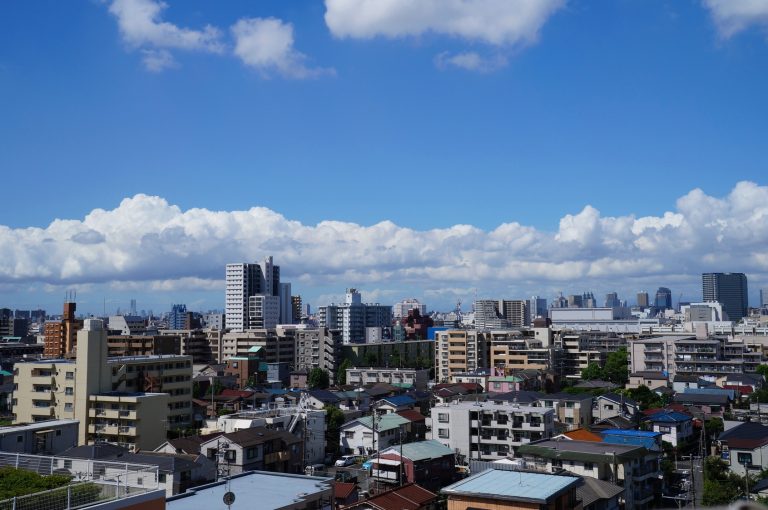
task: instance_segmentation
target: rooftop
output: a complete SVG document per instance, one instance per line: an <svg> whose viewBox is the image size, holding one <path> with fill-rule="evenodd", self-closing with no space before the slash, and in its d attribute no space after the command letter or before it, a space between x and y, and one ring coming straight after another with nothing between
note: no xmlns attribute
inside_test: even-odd
<svg viewBox="0 0 768 510"><path fill-rule="evenodd" d="M19 432L27 430L41 430L69 425L75 425L79 424L79 420L63 419L53 419L55 420L39 421L41 422L19 424L7 426L0 426L0 435L12 432Z"/></svg>
<svg viewBox="0 0 768 510"><path fill-rule="evenodd" d="M552 409L527 405L523 405L510 402L492 402L488 401L484 402L463 401L447 404L437 405L434 409L446 408L472 410L478 411L487 410L496 410L515 411L535 413L539 414L554 413Z"/></svg>
<svg viewBox="0 0 768 510"><path fill-rule="evenodd" d="M410 423L410 420L404 417L394 413L390 413L381 416L377 419L376 428L379 431L385 431L397 428L402 425ZM365 416L349 422L349 424L358 423L364 425L365 427L373 429L372 416Z"/></svg>
<svg viewBox="0 0 768 510"><path fill-rule="evenodd" d="M730 448L742 448L753 449L768 444L768 427L756 422L745 422L721 433L718 439L727 443Z"/></svg>
<svg viewBox="0 0 768 510"><path fill-rule="evenodd" d="M378 494L362 502L361 508L373 508L377 510L417 510L422 508L435 500L437 495L415 484L411 483ZM351 508L359 508L357 505Z"/></svg>
<svg viewBox="0 0 768 510"><path fill-rule="evenodd" d="M391 447L381 451L382 454L389 453L393 453L400 455L402 449L402 457L414 461L439 458L448 455L455 455L455 451L436 440L425 440Z"/></svg>
<svg viewBox="0 0 768 510"><path fill-rule="evenodd" d="M664 410L653 414L647 419L652 422L675 423L690 421L692 419L691 416L675 411Z"/></svg>
<svg viewBox="0 0 768 510"><path fill-rule="evenodd" d="M632 459L645 456L648 450L642 446L585 441L567 440L545 440L539 442L521 445L517 453L522 456L529 455L536 457L584 461L589 462L601 462L610 461L614 456L618 459Z"/></svg>
<svg viewBox="0 0 768 510"><path fill-rule="evenodd" d="M441 492L448 495L464 495L496 500L518 501L545 504L551 502L554 498L570 489L574 488L581 483L579 478L571 476L564 476L530 472L489 469L444 488Z"/></svg>
<svg viewBox="0 0 768 510"><path fill-rule="evenodd" d="M583 507L588 506L597 501L603 499L610 499L616 497L624 492L624 488L609 482L586 476L582 478L585 483L576 489L577 496L581 499Z"/></svg>
<svg viewBox="0 0 768 510"><path fill-rule="evenodd" d="M233 492L236 497L229 509L233 510L253 508L256 501L258 508L279 510L303 501L310 501L323 496L332 497L331 478L257 471L250 471L218 482L193 488L182 494L166 499L167 510L198 510L202 508L222 508L222 498L227 491Z"/></svg>

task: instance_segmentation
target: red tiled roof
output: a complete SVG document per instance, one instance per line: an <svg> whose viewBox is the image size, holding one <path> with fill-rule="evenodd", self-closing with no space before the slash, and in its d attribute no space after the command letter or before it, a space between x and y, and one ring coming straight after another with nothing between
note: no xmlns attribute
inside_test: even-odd
<svg viewBox="0 0 768 510"><path fill-rule="evenodd" d="M411 483L379 494L365 501L366 504L378 510L418 510L425 507L437 498L435 494L415 484Z"/></svg>
<svg viewBox="0 0 768 510"><path fill-rule="evenodd" d="M334 493L334 498L339 499L345 500L355 491L357 487L355 483L351 483L335 481L333 485Z"/></svg>
<svg viewBox="0 0 768 510"><path fill-rule="evenodd" d="M405 410L395 413L407 419L412 422L425 422L425 417L419 412L415 410Z"/></svg>
<svg viewBox="0 0 768 510"><path fill-rule="evenodd" d="M587 441L596 442L602 442L603 438L599 435L583 428L579 428L562 434L573 440Z"/></svg>

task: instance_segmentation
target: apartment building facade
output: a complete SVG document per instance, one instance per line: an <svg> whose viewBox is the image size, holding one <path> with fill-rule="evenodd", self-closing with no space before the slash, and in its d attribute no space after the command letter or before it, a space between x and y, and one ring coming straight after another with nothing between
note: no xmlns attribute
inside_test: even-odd
<svg viewBox="0 0 768 510"><path fill-rule="evenodd" d="M76 345L76 339L77 331L83 327L83 321L76 318L75 314L76 308L76 302L64 302L62 320L53 320L44 322L44 356L47 358L52 358L56 359L73 356Z"/></svg>
<svg viewBox="0 0 768 510"><path fill-rule="evenodd" d="M435 352L435 374L436 382L448 382L454 374L472 372L479 368L488 367L487 345L484 336L473 330L447 330L436 332L434 344Z"/></svg>
<svg viewBox="0 0 768 510"><path fill-rule="evenodd" d="M392 326L392 306L386 305L363 303L361 295L355 288L346 289L345 300L344 304L333 304L318 308L318 323L320 327L341 331L343 344L366 342L366 328L388 328Z"/></svg>
<svg viewBox="0 0 768 510"><path fill-rule="evenodd" d="M293 365L295 370L311 370L315 368L319 368L328 372L331 385L336 384L337 372L337 363L341 358L342 337L338 331L332 331L326 328L283 328L284 334L293 336L295 344L295 360Z"/></svg>
<svg viewBox="0 0 768 510"><path fill-rule="evenodd" d="M47 360L17 363L14 367L14 380L16 387L13 398L13 410L16 423L30 423L53 419L75 419L80 421L79 443L84 444L99 439L117 442L132 448L153 448L159 430L164 440L165 430L189 427L192 422L192 359L185 356L162 356L108 357L107 333L100 320L86 320L83 328L77 333L78 355L76 360ZM100 409L111 410L109 414L97 413Z"/></svg>
<svg viewBox="0 0 768 510"><path fill-rule="evenodd" d="M560 357L560 351L552 347L546 347L542 341L533 337L524 335L516 331L491 331L484 333L480 333L484 338L483 344L488 346L490 366L502 369L507 373L519 370L547 370L557 365Z"/></svg>
<svg viewBox="0 0 768 510"><path fill-rule="evenodd" d="M433 408L430 416L432 437L461 454L467 459L486 460L495 460L507 457L513 452L513 448L532 442L550 438L554 435L554 425L555 413L553 409L512 403L474 402L456 402L445 404L440 404Z"/></svg>
<svg viewBox="0 0 768 510"><path fill-rule="evenodd" d="M426 390L429 379L429 369L400 368L354 367L346 369L346 380L347 384L359 387L381 383L385 383L395 385L410 385L417 389Z"/></svg>

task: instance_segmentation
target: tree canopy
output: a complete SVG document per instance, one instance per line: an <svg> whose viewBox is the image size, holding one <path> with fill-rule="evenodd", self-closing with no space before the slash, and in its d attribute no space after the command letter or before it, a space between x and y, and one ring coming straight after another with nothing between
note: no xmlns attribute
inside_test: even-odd
<svg viewBox="0 0 768 510"><path fill-rule="evenodd" d="M337 385L343 385L347 384L346 377L346 370L353 367L352 363L348 360L350 359L345 358L340 365L337 372Z"/></svg>
<svg viewBox="0 0 768 510"><path fill-rule="evenodd" d="M330 383L329 375L327 371L320 368L313 368L308 375L307 384L310 389L326 389L329 387Z"/></svg>

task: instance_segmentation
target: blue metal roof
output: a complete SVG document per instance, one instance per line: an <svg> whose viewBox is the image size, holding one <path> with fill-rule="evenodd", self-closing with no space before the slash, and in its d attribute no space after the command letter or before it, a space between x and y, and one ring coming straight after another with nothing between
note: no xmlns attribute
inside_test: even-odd
<svg viewBox="0 0 768 510"><path fill-rule="evenodd" d="M610 429L602 432L604 443L626 445L641 446L650 450L657 449L661 444L661 432L630 430Z"/></svg>
<svg viewBox="0 0 768 510"><path fill-rule="evenodd" d="M415 400L411 397L406 395L399 396L389 397L382 399L382 401L395 405L393 406L411 405L415 404Z"/></svg>
<svg viewBox="0 0 768 510"><path fill-rule="evenodd" d="M580 483L580 479L572 476L564 476L530 472L512 471L489 469L444 488L441 492L445 494L468 495L473 495L490 499L496 499L543 503L547 503L555 497Z"/></svg>
<svg viewBox="0 0 768 510"><path fill-rule="evenodd" d="M660 435L660 432L646 431L634 430L612 429L602 430L602 435L615 435L619 436L640 437L654 438Z"/></svg>

